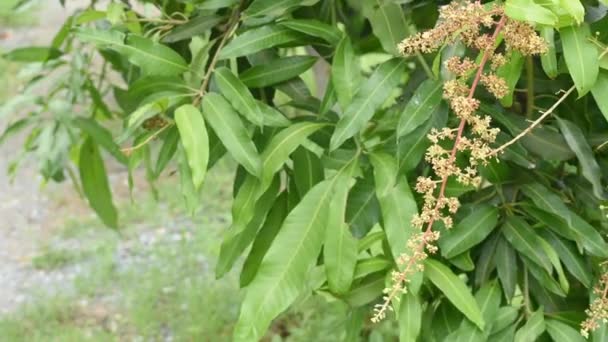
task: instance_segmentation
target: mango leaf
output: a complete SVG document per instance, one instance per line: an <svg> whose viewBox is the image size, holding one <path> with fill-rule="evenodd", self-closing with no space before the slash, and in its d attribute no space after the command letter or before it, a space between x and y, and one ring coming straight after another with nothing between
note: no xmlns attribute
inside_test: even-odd
<svg viewBox="0 0 608 342"><path fill-rule="evenodd" d="M577 25L583 24L585 13L585 9L580 1L581 0L559 0L560 7L574 19Z"/></svg>
<svg viewBox="0 0 608 342"><path fill-rule="evenodd" d="M337 45L341 38L340 31L333 27L320 21L313 19L289 19L291 20L281 21L279 25L288 27L289 29L303 33L307 35L315 37L320 38L333 45Z"/></svg>
<svg viewBox="0 0 608 342"><path fill-rule="evenodd" d="M305 195L297 206L291 211L263 260L255 277L247 288L243 301L239 318L234 331L234 341L257 341L262 337L273 319L288 307L292 303L305 287L307 275L314 265L316 261L322 245L327 223L329 204L333 190L334 180L328 180L318 184Z"/></svg>
<svg viewBox="0 0 608 342"><path fill-rule="evenodd" d="M517 326L517 325L514 324L507 328L506 328L499 332L491 336L491 341L494 342L513 342Z"/></svg>
<svg viewBox="0 0 608 342"><path fill-rule="evenodd" d="M501 331L509 326L515 322L519 315L518 308L511 306L503 306L498 309L492 324L491 335Z"/></svg>
<svg viewBox="0 0 608 342"><path fill-rule="evenodd" d="M254 25L265 23L273 20L273 19L290 12L302 6L312 6L320 0L278 0L280 1L272 0L254 0L243 13L244 20L249 24Z"/></svg>
<svg viewBox="0 0 608 342"><path fill-rule="evenodd" d="M80 117L74 119L73 122L78 128L89 136L99 145L105 149L120 162L123 164L128 164L128 159L120 149L120 147L115 143L109 130L102 126L96 120Z"/></svg>
<svg viewBox="0 0 608 342"><path fill-rule="evenodd" d="M431 118L432 114L438 109L442 99L442 83L430 79L423 82L416 90L416 91L404 109L400 116L397 131L397 136L401 137L412 132L418 127Z"/></svg>
<svg viewBox="0 0 608 342"><path fill-rule="evenodd" d="M200 10L216 10L222 8L229 7L237 4L239 0L207 0L200 3L197 2L196 7Z"/></svg>
<svg viewBox="0 0 608 342"><path fill-rule="evenodd" d="M164 138L164 141L158 155L157 160L155 171L156 177L160 175L167 165L177 150L178 145L180 137L178 131L176 127L171 127L168 131Z"/></svg>
<svg viewBox="0 0 608 342"><path fill-rule="evenodd" d="M467 251L449 259L450 263L451 263L457 267L464 271L470 272L470 271L474 270L475 266L470 254L470 250Z"/></svg>
<svg viewBox="0 0 608 342"><path fill-rule="evenodd" d="M332 63L331 74L331 83L335 91L338 102L344 111L347 107L351 102L360 83L361 77L359 63L351 42L348 36L344 36L341 40L336 48Z"/></svg>
<svg viewBox="0 0 608 342"><path fill-rule="evenodd" d="M196 190L200 189L205 178L209 157L209 141L205 124L202 115L198 109L191 105L184 105L175 110L175 121L180 134L181 142L184 147L185 152L188 159L188 163L192 171L193 183Z"/></svg>
<svg viewBox="0 0 608 342"><path fill-rule="evenodd" d="M532 342L536 341L539 336L545 331L545 325L543 308L541 308L532 314L529 318L524 326L523 326L516 332L514 342Z"/></svg>
<svg viewBox="0 0 608 342"><path fill-rule="evenodd" d="M536 3L532 0L507 0L505 6L505 13L511 18L522 21L527 21L550 26L557 24L557 17L552 11Z"/></svg>
<svg viewBox="0 0 608 342"><path fill-rule="evenodd" d="M476 207L471 213L453 228L442 233L439 241L439 245L443 256L447 258L451 258L464 252L484 240L493 230L498 220L498 212L496 208L488 205L481 205Z"/></svg>
<svg viewBox="0 0 608 342"><path fill-rule="evenodd" d="M10 61L31 63L36 62L45 62L59 57L63 54L59 49L51 47L26 47L24 48L19 48L12 50L7 53L2 55L2 59L3 58Z"/></svg>
<svg viewBox="0 0 608 342"><path fill-rule="evenodd" d="M253 54L262 50L281 45L295 42L301 40L305 35L285 27L273 25L266 25L261 27L252 29L247 31L233 39L223 48L219 56L220 59L225 59L243 56Z"/></svg>
<svg viewBox="0 0 608 342"><path fill-rule="evenodd" d="M256 103L262 115L262 121L265 126L278 127L285 127L290 125L292 123L285 116L284 114L275 108L259 100L255 100L255 104Z"/></svg>
<svg viewBox="0 0 608 342"><path fill-rule="evenodd" d="M374 35L379 39L381 44L385 51L398 56L397 46L402 40L408 36L408 24L400 4L388 2L380 5L375 9L371 10L367 16L371 24Z"/></svg>
<svg viewBox="0 0 608 342"><path fill-rule="evenodd" d="M193 182L192 172L190 167L188 164L188 160L185 151L183 150L183 146L179 146L178 151L178 167L180 178L180 191L184 199L186 208L188 213L192 216L195 214L200 202L200 194L195 188Z"/></svg>
<svg viewBox="0 0 608 342"><path fill-rule="evenodd" d="M540 29L540 34L547 44L548 47L548 51L540 56L541 60L542 67L546 75L550 78L555 78L558 74L556 52L555 48L554 27L542 26Z"/></svg>
<svg viewBox="0 0 608 342"><path fill-rule="evenodd" d="M512 217L508 217L501 229L502 232L506 239L510 242L511 246L527 257L532 261L543 268L550 273L552 270L552 266L550 261L546 254L539 248L540 243L539 241L540 237L536 233L533 228L528 225L522 218L513 216Z"/></svg>
<svg viewBox="0 0 608 342"><path fill-rule="evenodd" d="M546 329L549 334L554 341L559 342L582 342L586 341L578 331L570 326L560 321L553 319L547 319L546 322Z"/></svg>
<svg viewBox="0 0 608 342"><path fill-rule="evenodd" d="M84 142L80 149L79 163L79 172L83 191L88 200L90 206L97 214L106 226L116 229L118 228L118 215L115 207L112 201L112 196L104 164L98 148L93 140L90 136Z"/></svg>
<svg viewBox="0 0 608 342"><path fill-rule="evenodd" d="M570 121L556 117L560 129L566 141L579 160L580 166L582 170L582 174L593 186L594 195L599 199L605 198L605 192L601 182L602 173L591 148L587 142L585 136L579 127Z"/></svg>
<svg viewBox="0 0 608 342"><path fill-rule="evenodd" d="M372 257L374 258L369 258L361 260L357 262L354 274L354 279L358 279L366 276L370 274L388 269L392 264L392 262L384 258L380 257ZM358 248L360 251L361 249L359 246Z"/></svg>
<svg viewBox="0 0 608 342"><path fill-rule="evenodd" d="M440 262L432 259L427 259L424 263L424 274L434 285L438 287L451 303L481 330L484 329L485 323L478 305L470 291L464 282L446 266Z"/></svg>
<svg viewBox="0 0 608 342"><path fill-rule="evenodd" d="M378 298L379 295L385 287L385 279L384 275L380 274L380 275L373 274L365 278L359 283L353 287L345 299L348 304L352 307L357 307L367 305Z"/></svg>
<svg viewBox="0 0 608 342"><path fill-rule="evenodd" d="M375 186L371 177L367 177L362 179L358 179L355 185L351 188L347 202L346 215L346 220L349 225L354 236L358 238L365 236L380 219L380 207L375 192Z"/></svg>
<svg viewBox="0 0 608 342"><path fill-rule="evenodd" d="M187 23L175 27L170 33L163 37L162 41L166 43L173 43L191 38L195 36L200 35L211 29L221 22L222 22L223 18L216 15L200 15L193 18L189 19Z"/></svg>
<svg viewBox="0 0 608 342"><path fill-rule="evenodd" d="M608 93L608 71L601 71L595 84L591 90L593 97L604 117L608 122L608 97L604 95Z"/></svg>
<svg viewBox="0 0 608 342"><path fill-rule="evenodd" d="M202 105L203 109L203 114L226 148L231 154L237 162L241 164L250 174L257 176L261 175L261 160L256 148L252 141L246 128L234 110L230 105L221 95L214 93L209 93L204 96Z"/></svg>
<svg viewBox="0 0 608 342"><path fill-rule="evenodd" d="M550 295L549 292L563 298L564 298L568 295L564 290L559 282L553 278L552 274L535 263L525 256L521 256L521 258L528 271L529 275L532 275L529 278L530 284L535 279L538 284L542 287L542 291L545 292L545 295ZM539 301L542 305L543 302L540 298ZM536 291L530 290L534 293ZM534 295L537 296L536 292Z"/></svg>
<svg viewBox="0 0 608 342"><path fill-rule="evenodd" d="M324 179L324 170L321 161L318 156L303 147L298 147L292 155L294 178L300 197L302 197L316 184L320 182Z"/></svg>
<svg viewBox="0 0 608 342"><path fill-rule="evenodd" d="M580 98L590 91L594 85L598 77L599 70L599 66L597 62L598 58L598 53L593 43L588 40L592 37L588 24L582 24L584 25L567 27L560 29L560 35L562 42L563 51L567 67L574 82Z"/></svg>
<svg viewBox="0 0 608 342"><path fill-rule="evenodd" d="M501 238L497 245L495 257L498 275L508 302L510 302L514 295L517 284L517 276L518 272L517 257L515 250L509 245L505 239Z"/></svg>
<svg viewBox="0 0 608 342"><path fill-rule="evenodd" d="M583 259L576 249L576 248L570 241L565 241L554 233L548 230L544 230L540 232L544 239L548 241L553 247L559 256L559 257L568 271L586 287L590 288L593 280L591 270L588 264Z"/></svg>
<svg viewBox="0 0 608 342"><path fill-rule="evenodd" d="M180 74L188 70L187 62L176 52L172 49L164 45L143 37L135 35L126 35L122 32L113 30L105 31L87 28L77 28L76 35L81 41L93 43L101 48L109 48L127 56L130 62L140 67L143 75L163 75L168 76Z"/></svg>
<svg viewBox="0 0 608 342"><path fill-rule="evenodd" d="M524 58L521 53L516 51L512 51L509 57L507 62L496 71L497 75L505 80L509 89L508 93L500 99L500 103L505 107L510 107L513 102L513 92L522 72L524 63Z"/></svg>
<svg viewBox="0 0 608 342"><path fill-rule="evenodd" d="M239 75L239 77L246 86L254 88L259 88L279 83L296 77L312 67L316 63L317 58L313 56L292 56L275 59L269 62L269 64L257 65L248 69Z"/></svg>
<svg viewBox="0 0 608 342"><path fill-rule="evenodd" d="M214 75L217 84L223 96L231 103L234 108L250 122L258 126L263 126L264 119L259 107L257 104L255 99L247 87L237 76L233 74L231 70L225 67L222 67L215 70Z"/></svg>
<svg viewBox="0 0 608 342"><path fill-rule="evenodd" d="M551 262L557 274L560 286L564 293L568 294L570 286L567 278L566 277L558 255L554 248L545 240L541 237L538 241L540 242L540 246Z"/></svg>
<svg viewBox="0 0 608 342"><path fill-rule="evenodd" d="M413 342L417 341L418 336L420 333L422 322L422 307L419 296L410 293L406 293L401 298L398 317L399 321L399 341L404 342Z"/></svg>
<svg viewBox="0 0 608 342"><path fill-rule="evenodd" d="M402 59L392 59L383 63L378 67L367 81L361 86L352 102L346 109L344 114L338 122L330 143L330 150L334 150L344 143L347 139L353 136L363 129L367 123L384 102L390 95L391 91L398 85L405 67L405 61Z"/></svg>
<svg viewBox="0 0 608 342"><path fill-rule="evenodd" d="M282 192L279 196L270 210L264 223L257 235L250 251L244 262L240 275L240 286L245 287L252 281L256 274L263 259L279 231L285 218L287 215L287 192Z"/></svg>

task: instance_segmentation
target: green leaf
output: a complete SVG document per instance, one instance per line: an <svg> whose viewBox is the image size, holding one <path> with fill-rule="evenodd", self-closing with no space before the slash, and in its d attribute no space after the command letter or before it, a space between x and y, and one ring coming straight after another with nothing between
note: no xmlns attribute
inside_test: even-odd
<svg viewBox="0 0 608 342"><path fill-rule="evenodd" d="M274 25L266 25L261 27L252 29L247 31L233 39L222 50L219 56L220 59L225 59L243 56L250 55L265 49L298 41L305 37L303 34L285 27Z"/></svg>
<svg viewBox="0 0 608 342"><path fill-rule="evenodd" d="M433 284L439 288L452 304L480 329L484 329L485 323L480 309L472 294L463 281L446 266L440 262L432 259L427 259L424 263L424 274Z"/></svg>
<svg viewBox="0 0 608 342"><path fill-rule="evenodd" d="M188 70L187 62L176 52L172 49L164 45L143 37L134 35L126 35L119 31L104 31L86 28L77 28L76 35L81 41L93 43L101 48L109 48L126 55L130 62L140 67L143 75L163 75L168 76L180 74Z"/></svg>
<svg viewBox="0 0 608 342"><path fill-rule="evenodd" d="M352 101L354 95L358 88L361 81L361 77L359 63L351 42L348 36L344 36L336 48L334 57L332 62L331 75L331 82L336 93L337 98L341 108L345 110Z"/></svg>
<svg viewBox="0 0 608 342"><path fill-rule="evenodd" d="M516 51L512 51L509 56L507 63L500 67L497 71L497 75L505 80L509 89L508 93L500 99L500 103L505 107L510 107L513 102L513 92L522 72L524 63L524 58L521 53Z"/></svg>
<svg viewBox="0 0 608 342"><path fill-rule="evenodd" d="M539 240L540 238L536 233L533 228L528 225L523 219L519 217L512 216L507 218L501 230L506 239L510 242L511 246L527 257L532 261L543 268L550 273L552 270L552 266L550 261L546 254L539 249L540 244Z"/></svg>
<svg viewBox="0 0 608 342"><path fill-rule="evenodd" d="M200 189L205 178L209 157L209 141L204 120L199 110L191 105L184 105L175 110L175 121L180 134L181 142L184 148L188 161L188 163L192 171L193 183L196 190Z"/></svg>
<svg viewBox="0 0 608 342"><path fill-rule="evenodd" d="M84 193L88 200L90 206L97 214L106 226L116 229L118 228L118 215L115 207L112 201L112 196L104 164L98 148L91 137L88 137L80 148L79 167L80 177Z"/></svg>
<svg viewBox="0 0 608 342"><path fill-rule="evenodd" d="M499 332L506 328L515 322L519 315L518 308L511 306L504 306L499 308L495 315L493 320L491 334Z"/></svg>
<svg viewBox="0 0 608 342"><path fill-rule="evenodd" d="M272 320L288 307L297 297L305 287L307 275L314 265L321 249L326 228L329 203L333 189L333 181L328 180L318 184L308 192L296 207L291 211L263 260L255 277L247 288L241 309L239 318L234 331L234 341L256 341L263 337Z"/></svg>
<svg viewBox="0 0 608 342"><path fill-rule="evenodd" d="M177 150L178 145L180 137L178 131L176 127L171 127L164 138L164 142L158 155L155 171L156 177L160 175L167 165Z"/></svg>
<svg viewBox="0 0 608 342"><path fill-rule="evenodd" d="M2 59L3 58L10 61L31 63L36 62L45 62L49 60L55 59L61 56L62 52L56 48L50 47L26 47L24 48L18 48L11 51L7 53L2 55Z"/></svg>
<svg viewBox="0 0 608 342"><path fill-rule="evenodd" d="M286 81L296 77L312 67L316 63L317 58L313 56L293 56L275 59L266 64L253 66L239 75L239 77L244 84L248 87L257 88L264 87Z"/></svg>
<svg viewBox="0 0 608 342"><path fill-rule="evenodd" d="M249 24L259 24L271 21L275 18L277 18L298 8L304 6L312 6L320 0L254 0L243 13L244 20Z"/></svg>
<svg viewBox="0 0 608 342"><path fill-rule="evenodd" d="M367 81L362 85L354 99L346 109L344 114L338 122L330 143L330 150L334 150L344 143L348 139L358 133L367 123L384 102L390 95L391 91L398 85L405 67L405 60L401 59L392 59L383 63L378 67Z"/></svg>
<svg viewBox="0 0 608 342"><path fill-rule="evenodd" d="M379 39L381 44L385 51L395 55L399 55L397 48L397 46L402 40L408 36L408 24L400 4L388 2L380 5L369 13L368 18L371 24L374 35Z"/></svg>
<svg viewBox="0 0 608 342"><path fill-rule="evenodd" d="M358 261L355 269L354 278L357 279L364 277L370 274L388 269L393 263L384 258L378 257L372 257L374 258L369 258ZM385 235L381 233L381 237ZM361 250L360 246L358 249Z"/></svg>
<svg viewBox="0 0 608 342"><path fill-rule="evenodd" d="M249 253L243 264L242 270L240 276L240 283L241 287L245 287L252 281L256 274L263 259L279 231L285 218L288 214L287 209L287 193L283 192L276 200L269 212L263 225L260 229Z"/></svg>
<svg viewBox="0 0 608 342"><path fill-rule="evenodd" d="M358 285L353 287L345 299L348 304L352 307L357 307L367 305L371 302L375 300L381 295L382 291L385 287L385 277L382 275L370 275L370 276L362 280Z"/></svg>
<svg viewBox="0 0 608 342"><path fill-rule="evenodd" d="M102 126L93 119L79 117L74 119L73 122L78 128L92 138L95 142L97 144L101 146L105 149L121 163L126 165L128 162L128 158L124 155L119 146L115 143L109 130Z"/></svg>
<svg viewBox="0 0 608 342"><path fill-rule="evenodd" d="M548 319L546 322L546 329L552 339L556 342L582 342L586 341L577 330L566 324L560 321L552 319Z"/></svg>
<svg viewBox="0 0 608 342"><path fill-rule="evenodd" d="M185 151L183 150L183 146L179 146L178 153L178 167L180 178L180 187L181 193L184 198L186 208L189 214L193 217L198 208L200 200L200 196L199 192L195 188L193 183L192 170L188 164L188 160Z"/></svg>
<svg viewBox="0 0 608 342"><path fill-rule="evenodd" d="M559 0L560 7L574 19L577 25L583 24L585 13L585 9L580 1L581 0Z"/></svg>
<svg viewBox="0 0 608 342"><path fill-rule="evenodd" d="M350 191L347 203L346 214L346 220L354 236L358 238L365 236L380 219L380 210L379 203L376 197L375 188L372 177L359 178Z"/></svg>
<svg viewBox="0 0 608 342"><path fill-rule="evenodd" d="M298 147L292 155L294 178L300 197L302 197L316 184L320 182L324 179L324 170L321 161L318 156L303 147Z"/></svg>
<svg viewBox="0 0 608 342"><path fill-rule="evenodd" d="M206 0L201 3L197 3L196 6L199 10L216 10L222 8L229 7L235 5L240 1L238 0Z"/></svg>
<svg viewBox="0 0 608 342"><path fill-rule="evenodd" d="M215 70L214 75L217 84L223 96L231 103L234 108L250 122L258 126L262 126L264 123L264 118L258 105L257 104L255 99L245 84L229 69L225 67L222 67Z"/></svg>
<svg viewBox="0 0 608 342"><path fill-rule="evenodd" d="M567 27L560 29L560 34L562 42L563 51L567 67L574 82L580 98L591 90L597 80L599 71L599 66L597 62L598 58L598 52L594 44L590 41L591 35L589 27L586 23L584 25Z"/></svg>
<svg viewBox="0 0 608 342"><path fill-rule="evenodd" d="M261 175L261 160L256 148L246 128L234 110L230 105L221 95L214 93L209 93L204 96L202 105L203 109L203 114L226 148L231 154L237 162L241 164L250 174L257 176Z"/></svg>
<svg viewBox="0 0 608 342"><path fill-rule="evenodd" d="M598 107L604 116L607 122L608 120L608 97L604 95L608 93L608 71L601 71L595 84L591 90L594 99Z"/></svg>
<svg viewBox="0 0 608 342"><path fill-rule="evenodd" d="M470 271L474 270L475 266L475 265L470 255L470 250L467 251L449 259L450 263L451 263L457 267L464 271L470 272Z"/></svg>
<svg viewBox="0 0 608 342"><path fill-rule="evenodd" d="M514 342L532 342L536 341L539 336L545 331L545 325L543 309L542 307L532 314L529 318L524 326L523 326L516 332Z"/></svg>
<svg viewBox="0 0 608 342"><path fill-rule="evenodd" d="M557 122L564 137L569 146L576 155L579 161L583 176L591 183L593 187L594 195L599 199L605 198L605 193L604 188L601 183L602 172L595 158L592 150L588 143L582 130L575 124L567 120L556 117Z"/></svg>
<svg viewBox="0 0 608 342"><path fill-rule="evenodd" d="M590 288L593 282L591 269L577 250L575 246L571 242L565 241L552 232L544 229L541 234L545 240L547 240L556 251L567 270L586 287Z"/></svg>
<svg viewBox="0 0 608 342"><path fill-rule="evenodd" d="M274 127L283 127L288 126L292 123L285 116L284 114L275 108L259 100L254 100L263 116L262 122L263 120L264 125Z"/></svg>
<svg viewBox="0 0 608 342"><path fill-rule="evenodd" d="M514 324L509 327L504 329L496 334L491 336L491 341L494 342L513 342L517 326L517 325Z"/></svg>
<svg viewBox="0 0 608 342"><path fill-rule="evenodd" d="M420 334L422 322L422 307L419 296L410 293L406 293L401 298L398 317L399 321L399 342L416 342L419 334Z"/></svg>
<svg viewBox="0 0 608 342"><path fill-rule="evenodd" d="M505 6L505 13L511 18L522 21L527 21L550 26L557 24L557 18L555 14L549 10L531 0L507 0Z"/></svg>
<svg viewBox="0 0 608 342"><path fill-rule="evenodd" d="M300 32L310 36L320 38L333 45L335 45L340 41L341 37L340 31L333 27L320 21L313 19L289 19L291 20L282 21L278 24L281 26L285 26L292 30Z"/></svg>
<svg viewBox="0 0 608 342"><path fill-rule="evenodd" d="M557 60L556 55L554 33L555 31L553 27L543 26L540 29L540 34L547 44L548 48L548 51L540 56L541 60L542 67L545 73L549 78L553 78L557 77L558 73Z"/></svg>
<svg viewBox="0 0 608 342"><path fill-rule="evenodd" d="M561 289L567 294L570 286L568 281L566 277L558 255L554 248L546 241L541 237L538 241L540 242L540 246L551 262L551 263L556 271Z"/></svg>
<svg viewBox="0 0 608 342"><path fill-rule="evenodd" d="M162 39L163 42L168 43L173 43L187 39L189 39L195 36L200 35L212 29L224 19L220 16L212 15L211 16L205 15L201 15L196 17L189 19L187 23L180 25L176 26L173 30Z"/></svg>
<svg viewBox="0 0 608 342"><path fill-rule="evenodd" d="M397 136L401 137L412 132L418 127L431 118L432 114L438 109L442 99L442 83L430 79L423 82L416 90L416 91L404 109L400 116L397 132Z"/></svg>
<svg viewBox="0 0 608 342"><path fill-rule="evenodd" d="M498 275L508 302L510 302L514 295L517 284L517 276L518 272L517 257L515 250L509 245L505 239L501 238L497 245L495 257Z"/></svg>
<svg viewBox="0 0 608 342"><path fill-rule="evenodd" d="M464 252L483 241L493 230L497 223L498 219L498 212L496 208L489 205L481 205L474 208L470 215L465 218L453 228L442 233L438 242L443 256L447 258L451 258Z"/></svg>

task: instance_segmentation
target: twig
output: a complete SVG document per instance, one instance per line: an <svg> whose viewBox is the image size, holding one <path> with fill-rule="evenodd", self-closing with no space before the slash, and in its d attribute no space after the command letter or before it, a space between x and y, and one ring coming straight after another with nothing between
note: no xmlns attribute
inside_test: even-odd
<svg viewBox="0 0 608 342"><path fill-rule="evenodd" d="M147 138L139 144L131 147L121 149L121 153L122 152L128 155L132 153L134 151L144 146L156 137L166 129L174 124L170 123L169 123L164 126L152 134Z"/></svg>
<svg viewBox="0 0 608 342"><path fill-rule="evenodd" d="M535 128L539 124L549 115L552 114L555 109L575 90L575 86L573 86L565 92L554 104L537 119L528 127L511 140L498 148L492 151L491 155L495 155L501 152L514 143L523 137Z"/></svg>

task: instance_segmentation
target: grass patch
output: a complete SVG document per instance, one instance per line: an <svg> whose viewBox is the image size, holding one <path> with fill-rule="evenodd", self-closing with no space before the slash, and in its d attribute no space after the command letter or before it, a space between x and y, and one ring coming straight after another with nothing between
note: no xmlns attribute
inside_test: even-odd
<svg viewBox="0 0 608 342"><path fill-rule="evenodd" d="M34 268L41 270L51 270L61 268L66 266L69 264L74 262L79 259L79 253L67 250L61 250L49 249L37 256L32 259L32 264Z"/></svg>

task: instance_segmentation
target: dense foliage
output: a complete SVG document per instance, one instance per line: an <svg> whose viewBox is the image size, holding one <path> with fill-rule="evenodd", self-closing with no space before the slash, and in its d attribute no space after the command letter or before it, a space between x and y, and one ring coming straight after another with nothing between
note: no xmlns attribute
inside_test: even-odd
<svg viewBox="0 0 608 342"><path fill-rule="evenodd" d="M536 340L577 341L587 307L596 297L586 325L593 341L608 341L608 331L594 322L608 316L607 277L602 277L608 246L603 237L608 228L605 207L608 158L608 8L605 0L510 0L483 5L491 13L460 17L459 6L446 21L446 1L376 0L146 0L134 7L126 0L91 6L73 14L48 46L19 48L3 57L25 63L29 81L21 93L2 106L2 114L15 116L0 140L25 130L27 135L22 156L35 154L44 180L62 181L68 176L106 225L119 230L120 224L106 173L107 163L120 163L129 169L129 185L141 166L152 187L156 179L179 173L184 204L195 214L207 170L226 155L236 162L232 226L227 227L216 272L218 278L238 266L244 297L234 336L235 341L258 341L276 317L301 297L312 294L349 304L353 309L344 326L346 339L357 340L372 328L373 305L395 312L402 341L532 341ZM460 137L479 134L483 141L468 140L469 150L457 148ZM444 148L455 152L438 162L432 154ZM439 251L419 257L411 247L434 252L434 239ZM445 163L467 170L446 172ZM422 223L428 224L428 233L420 235ZM487 116L492 119L483 124L474 120ZM462 90L470 91L469 102L461 95ZM18 172L18 159L8 171ZM383 300L386 287L391 298Z"/></svg>

